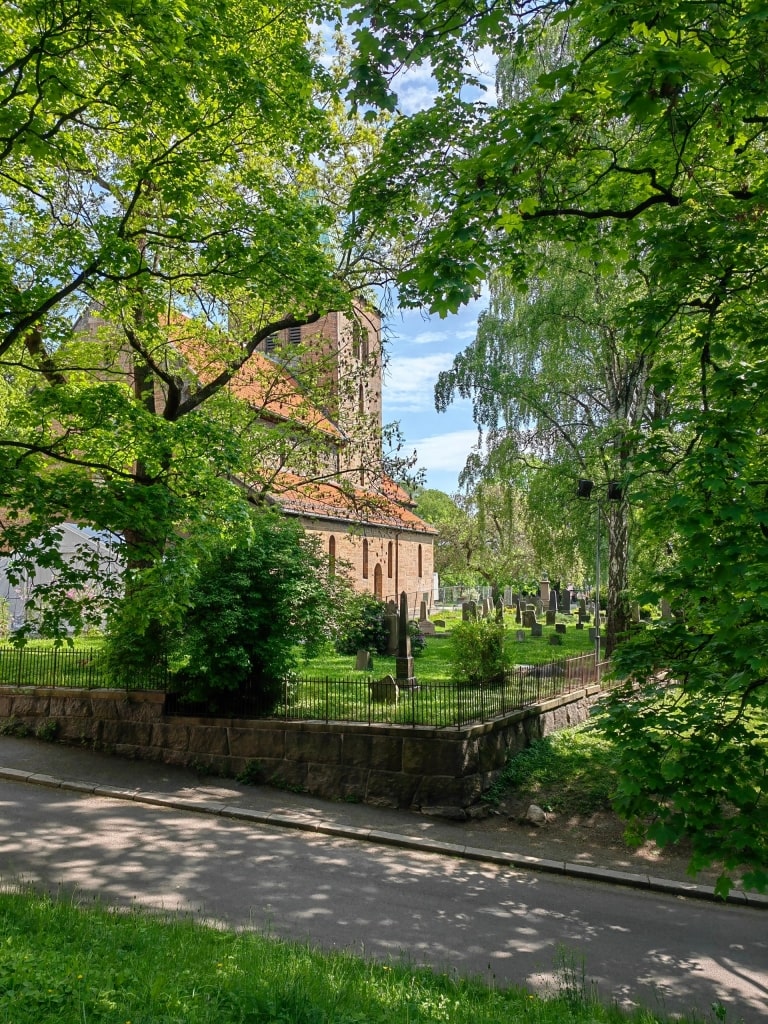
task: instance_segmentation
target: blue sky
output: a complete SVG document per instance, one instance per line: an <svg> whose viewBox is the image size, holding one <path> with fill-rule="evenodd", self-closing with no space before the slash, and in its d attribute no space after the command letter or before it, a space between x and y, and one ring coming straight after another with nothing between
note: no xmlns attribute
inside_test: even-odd
<svg viewBox="0 0 768 1024"><path fill-rule="evenodd" d="M477 429L473 422L470 402L462 399L455 400L445 413L435 411L434 388L439 373L451 367L454 355L463 350L475 337L478 316L486 302L481 299L444 319L434 316L428 317L417 310L402 310L387 318L388 362L383 383L383 418L385 423L399 421L408 451L418 450L418 464L427 471L426 485L452 494L458 490L457 476L463 468L468 454L477 441Z"/></svg>
<svg viewBox="0 0 768 1024"><path fill-rule="evenodd" d="M478 436L472 417L470 402L458 398L444 414L435 412L434 388L439 372L451 368L454 356L471 343L475 336L478 315L485 307L488 298L481 298L444 319L434 316L428 317L417 310L403 310L387 318L389 365L384 379L383 394L383 417L385 423L399 421L409 451L417 449L420 464L427 472L426 486L454 494L458 488L458 477ZM397 80L399 110L407 115L430 105L437 92L428 67L408 70ZM486 89L482 97L486 103L493 103L495 96L495 62L489 50L478 54L473 70L484 81Z"/></svg>

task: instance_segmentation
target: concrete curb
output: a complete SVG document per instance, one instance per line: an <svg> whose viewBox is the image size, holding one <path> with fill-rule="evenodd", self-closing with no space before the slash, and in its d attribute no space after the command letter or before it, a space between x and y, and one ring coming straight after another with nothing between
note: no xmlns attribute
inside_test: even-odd
<svg viewBox="0 0 768 1024"><path fill-rule="evenodd" d="M216 802L186 800L178 797L124 789L76 780L61 780L49 775L0 766L0 778L79 793L228 818L235 820L292 829L359 841L364 841L419 852L425 852L536 872L553 874L685 898L732 904L768 910L768 896L734 889L726 898L717 895L713 887L589 865L557 861L509 852L497 851L377 830L341 825L273 812L263 812Z"/></svg>

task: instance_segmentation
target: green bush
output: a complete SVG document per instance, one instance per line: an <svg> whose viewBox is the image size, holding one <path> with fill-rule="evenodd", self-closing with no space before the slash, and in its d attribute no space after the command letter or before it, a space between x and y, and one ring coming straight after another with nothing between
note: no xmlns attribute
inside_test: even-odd
<svg viewBox="0 0 768 1024"><path fill-rule="evenodd" d="M274 512L254 514L250 544L216 550L202 565L172 658L183 665L173 676L174 688L189 700L205 701L219 709L233 693L248 699L255 714L268 714L283 697L284 682L296 667L295 645L302 644L309 653L325 640L334 602L332 581L328 577L326 559L298 523Z"/></svg>
<svg viewBox="0 0 768 1024"><path fill-rule="evenodd" d="M385 617L388 608L385 603L369 593L351 595L345 603L338 618L338 634L335 644L337 652L344 655L354 655L359 650L365 650L382 655L386 654L389 632Z"/></svg>
<svg viewBox="0 0 768 1024"><path fill-rule="evenodd" d="M455 681L475 684L497 680L502 674L506 666L506 660L504 650L504 625L491 620L458 622L451 632L451 656L452 674Z"/></svg>

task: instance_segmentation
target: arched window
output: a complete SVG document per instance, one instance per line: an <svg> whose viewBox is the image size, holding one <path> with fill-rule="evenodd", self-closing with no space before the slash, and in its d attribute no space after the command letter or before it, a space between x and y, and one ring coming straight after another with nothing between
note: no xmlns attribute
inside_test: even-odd
<svg viewBox="0 0 768 1024"><path fill-rule="evenodd" d="M388 544L387 559L387 574L390 579L393 577L393 544L391 540Z"/></svg>
<svg viewBox="0 0 768 1024"><path fill-rule="evenodd" d="M365 402L364 387L362 381L359 385L358 398L358 410L361 415L365 412Z"/></svg>
<svg viewBox="0 0 768 1024"><path fill-rule="evenodd" d="M383 574L381 565L377 563L374 570L374 595L381 600L383 597Z"/></svg>
<svg viewBox="0 0 768 1024"><path fill-rule="evenodd" d="M420 543L418 546L418 576L420 579L423 575L422 547Z"/></svg>
<svg viewBox="0 0 768 1024"><path fill-rule="evenodd" d="M331 535L329 539L328 546L329 568L329 572L331 576L335 575L336 547L336 543L335 536Z"/></svg>
<svg viewBox="0 0 768 1024"><path fill-rule="evenodd" d="M369 548L367 539L363 539L363 554L362 575L364 579L368 579L369 575Z"/></svg>

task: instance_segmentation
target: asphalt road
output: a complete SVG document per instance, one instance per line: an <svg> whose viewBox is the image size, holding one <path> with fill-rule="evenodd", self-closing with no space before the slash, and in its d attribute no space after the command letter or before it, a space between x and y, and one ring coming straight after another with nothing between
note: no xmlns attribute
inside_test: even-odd
<svg viewBox="0 0 768 1024"><path fill-rule="evenodd" d="M240 926L383 959L401 959L506 984L521 983L545 992L569 977L595 985L601 998L627 1006L640 1004L669 1013L696 1011L709 1020L713 1002L726 1008L728 1023L762 1024L768 1020L768 913L748 907L714 904L547 875L513 871L488 864L243 823L226 819L4 781L0 785L0 878L6 886L18 880L76 889L111 903L138 903L151 908L192 913L206 920Z"/></svg>

